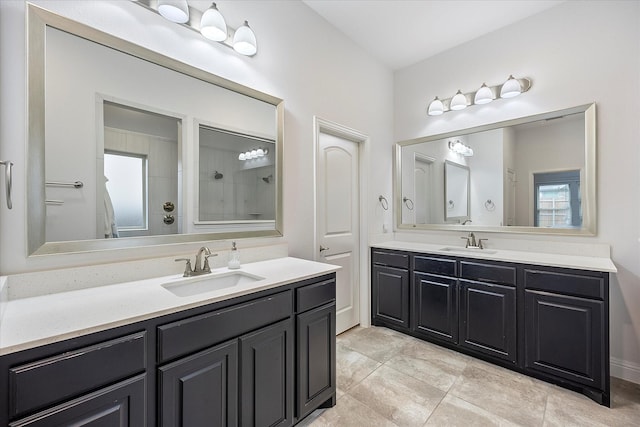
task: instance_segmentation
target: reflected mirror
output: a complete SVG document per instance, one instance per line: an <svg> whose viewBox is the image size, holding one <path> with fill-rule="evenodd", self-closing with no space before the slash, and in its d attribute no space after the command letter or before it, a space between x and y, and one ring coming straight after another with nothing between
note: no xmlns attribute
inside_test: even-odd
<svg viewBox="0 0 640 427"><path fill-rule="evenodd" d="M282 149L283 103L280 99L232 82L49 12L29 4L29 98L28 245L30 255L234 238L281 235Z"/></svg>
<svg viewBox="0 0 640 427"><path fill-rule="evenodd" d="M397 229L460 230L471 227L475 230L507 232L594 235L596 226L595 211L595 105L591 104L569 109L438 135L396 143L395 181Z"/></svg>

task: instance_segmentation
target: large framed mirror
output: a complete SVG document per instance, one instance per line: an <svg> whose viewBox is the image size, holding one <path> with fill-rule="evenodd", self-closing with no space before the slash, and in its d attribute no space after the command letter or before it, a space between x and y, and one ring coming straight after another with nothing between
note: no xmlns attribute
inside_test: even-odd
<svg viewBox="0 0 640 427"><path fill-rule="evenodd" d="M468 129L399 142L395 145L394 200L397 230L466 230L500 232L575 235L596 235L596 128L595 103L576 107Z"/></svg>
<svg viewBox="0 0 640 427"><path fill-rule="evenodd" d="M29 114L27 213L29 255L38 255L224 239L282 235L282 176L284 103L281 99L238 84L29 4L28 8Z"/></svg>

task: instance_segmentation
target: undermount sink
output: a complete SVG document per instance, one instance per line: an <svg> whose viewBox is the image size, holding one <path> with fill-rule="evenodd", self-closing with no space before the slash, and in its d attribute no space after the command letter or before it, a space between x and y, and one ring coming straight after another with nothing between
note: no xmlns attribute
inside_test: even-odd
<svg viewBox="0 0 640 427"><path fill-rule="evenodd" d="M480 254L494 254L498 251L492 250L482 249L476 248L472 248L452 247L444 247L439 249L440 251L453 252L467 253Z"/></svg>
<svg viewBox="0 0 640 427"><path fill-rule="evenodd" d="M229 288L250 283L265 279L262 277L242 272L229 272L218 274L209 274L201 276L180 278L160 285L177 296L184 297L196 295L207 292Z"/></svg>

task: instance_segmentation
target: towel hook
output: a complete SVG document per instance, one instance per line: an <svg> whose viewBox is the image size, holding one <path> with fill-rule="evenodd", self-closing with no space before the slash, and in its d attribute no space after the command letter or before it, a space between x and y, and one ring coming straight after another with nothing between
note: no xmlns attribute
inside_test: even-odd
<svg viewBox="0 0 640 427"><path fill-rule="evenodd" d="M412 210L414 209L414 205L413 201L409 198L405 196L404 198L403 196L403 202L404 202L406 207L410 210Z"/></svg>
<svg viewBox="0 0 640 427"><path fill-rule="evenodd" d="M384 210L388 210L388 202L386 198L384 196L380 195L378 199L381 205Z"/></svg>
<svg viewBox="0 0 640 427"><path fill-rule="evenodd" d="M490 212L495 210L495 203L490 199L488 199L484 204L484 205L488 212L489 210Z"/></svg>

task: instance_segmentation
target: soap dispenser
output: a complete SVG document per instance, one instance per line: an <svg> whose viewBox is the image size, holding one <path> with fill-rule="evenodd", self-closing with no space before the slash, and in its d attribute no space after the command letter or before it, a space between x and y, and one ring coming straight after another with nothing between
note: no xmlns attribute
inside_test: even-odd
<svg viewBox="0 0 640 427"><path fill-rule="evenodd" d="M237 250L236 243L234 240L232 243L232 248L230 252L228 264L228 268L231 269L239 269L240 267L240 262L239 251Z"/></svg>

